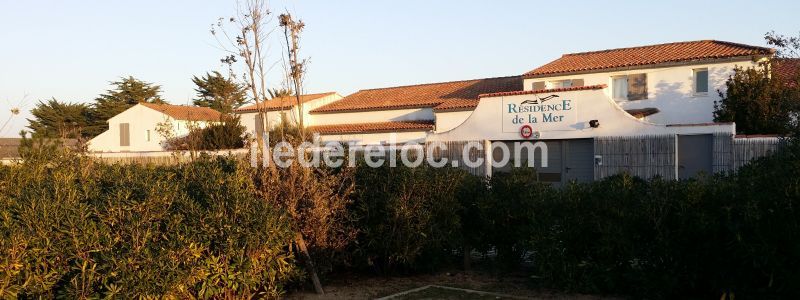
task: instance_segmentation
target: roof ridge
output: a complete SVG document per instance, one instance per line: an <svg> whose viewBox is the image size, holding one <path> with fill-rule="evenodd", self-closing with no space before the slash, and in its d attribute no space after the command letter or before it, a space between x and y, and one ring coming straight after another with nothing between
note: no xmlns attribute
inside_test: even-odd
<svg viewBox="0 0 800 300"><path fill-rule="evenodd" d="M625 47L589 51L568 53L562 55L562 57L569 56L575 56L580 55L602 53L616 51L638 49L665 46L670 45L687 44L708 42L713 43L725 44L735 46L758 49L763 50L767 50L773 52L774 49L766 47L749 45L747 44L724 41L711 39L706 39L702 40L684 41L655 44Z"/></svg>
<svg viewBox="0 0 800 300"><path fill-rule="evenodd" d="M311 96L326 95L335 94L338 92L332 91L330 92L324 92L316 93L302 94L300 95L301 97L306 96ZM266 100L267 101L269 101L275 99L283 98L296 97L296 95L292 95L288 96L284 96L271 98Z"/></svg>
<svg viewBox="0 0 800 300"><path fill-rule="evenodd" d="M204 109L217 111L209 107L185 104L177 104L161 103L141 102L137 103L140 104L147 106L151 106L162 107L166 106L173 107L178 107L194 109Z"/></svg>
<svg viewBox="0 0 800 300"><path fill-rule="evenodd" d="M357 92L366 91L381 90L386 89L399 88L403 88L421 86L433 85L442 84L455 83L473 81L484 80L501 79L517 77L521 77L523 75L510 75L506 76L501 76L493 77L481 78L462 80L458 80L439 82L424 83L416 84L402 85L378 88L362 89Z"/></svg>

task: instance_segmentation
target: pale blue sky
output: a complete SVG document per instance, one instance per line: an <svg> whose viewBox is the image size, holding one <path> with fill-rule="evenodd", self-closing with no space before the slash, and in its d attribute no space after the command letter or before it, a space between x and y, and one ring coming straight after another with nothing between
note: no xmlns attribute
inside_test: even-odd
<svg viewBox="0 0 800 300"><path fill-rule="evenodd" d="M273 1L269 4L278 12L288 9L306 22L302 54L311 58L306 84L307 92L337 91L344 95L366 88L522 74L565 53L688 40L717 39L763 46L763 34L769 30L796 35L800 29L797 13L800 9L800 1L596 1L486 1ZM186 104L194 94L190 76L221 69L219 59L222 55L209 32L210 26L217 18L234 14L235 1L22 1L0 0L0 125L9 118L9 107L22 105L24 112L0 136L14 136L27 124L28 110L40 100L55 97L61 101L88 102L107 89L109 81L129 75L161 85L166 99L175 104ZM278 62L280 46L275 39L270 59ZM271 74L276 77L283 71L277 67Z"/></svg>

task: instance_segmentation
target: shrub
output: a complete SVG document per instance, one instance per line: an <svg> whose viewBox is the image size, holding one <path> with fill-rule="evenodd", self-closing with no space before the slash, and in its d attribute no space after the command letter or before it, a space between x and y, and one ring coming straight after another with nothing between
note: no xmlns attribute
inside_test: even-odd
<svg viewBox="0 0 800 300"><path fill-rule="evenodd" d="M187 135L174 138L169 138L164 144L165 148L169 150L217 150L238 149L243 148L245 144L245 140L249 139L249 134L246 133L246 128L240 124L240 116L223 115L221 121L216 123L212 123L203 128L195 128ZM162 129L168 136L171 129Z"/></svg>
<svg viewBox="0 0 800 300"><path fill-rule="evenodd" d="M457 196L463 179L469 175L460 170L445 168L439 169L423 166L417 168L391 167L372 168L364 166L357 168L355 201L353 205L353 213L359 227L359 234L354 250L361 265L367 263L379 272L388 272L418 270L431 270L452 258L454 251L462 247L461 235L460 204Z"/></svg>
<svg viewBox="0 0 800 300"><path fill-rule="evenodd" d="M204 160L181 167L170 167L105 165L77 156L68 155L57 159L32 160L2 169L0 184L0 259L0 293L1 297L92 298L96 297L237 298L260 294L278 295L285 283L300 275L288 246L294 236L285 214L255 197L254 185L241 165L228 159Z"/></svg>

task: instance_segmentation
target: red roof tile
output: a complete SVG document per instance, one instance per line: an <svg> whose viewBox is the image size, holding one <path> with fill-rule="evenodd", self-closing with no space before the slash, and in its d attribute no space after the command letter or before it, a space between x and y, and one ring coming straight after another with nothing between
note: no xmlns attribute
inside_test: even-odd
<svg viewBox="0 0 800 300"><path fill-rule="evenodd" d="M355 111L379 110L430 107L438 109L451 110L458 109L462 107L473 107L477 105L478 95L483 93L521 90L523 82L520 76L505 77L423 84L385 88L361 90L338 101L321 107L311 111L313 113L321 113Z"/></svg>
<svg viewBox="0 0 800 300"><path fill-rule="evenodd" d="M492 97L509 96L534 94L559 92L572 91L589 90L602 89L607 86L604 84L598 84L600 85L581 86L562 88L533 90L523 91L498 92L494 93L481 94L479 98Z"/></svg>
<svg viewBox="0 0 800 300"><path fill-rule="evenodd" d="M271 111L284 110L291 109L296 103L296 96L291 96L289 97L284 97L274 98L261 103L259 105L267 111ZM329 92L323 93L301 95L301 102L305 103L311 101L336 94L335 92ZM234 110L234 112L238 113L257 112L258 109L255 103L251 105L242 107Z"/></svg>
<svg viewBox="0 0 800 300"><path fill-rule="evenodd" d="M361 133L384 132L417 131L428 131L434 129L434 121L396 121L392 122L361 123L349 124L321 125L308 127L310 131L322 134L338 134Z"/></svg>
<svg viewBox="0 0 800 300"><path fill-rule="evenodd" d="M219 121L221 117L221 113L213 109L207 107L187 106L163 104L145 103L138 103L144 106L165 114L176 120L197 121Z"/></svg>
<svg viewBox="0 0 800 300"><path fill-rule="evenodd" d="M525 78L541 77L564 73L587 72L607 69L640 66L689 61L754 56L770 55L774 53L773 49L721 41L709 40L680 42L645 46L566 54L560 58L524 74Z"/></svg>
<svg viewBox="0 0 800 300"><path fill-rule="evenodd" d="M772 73L775 78L782 81L791 86L795 85L800 77L800 59L774 59L772 66Z"/></svg>

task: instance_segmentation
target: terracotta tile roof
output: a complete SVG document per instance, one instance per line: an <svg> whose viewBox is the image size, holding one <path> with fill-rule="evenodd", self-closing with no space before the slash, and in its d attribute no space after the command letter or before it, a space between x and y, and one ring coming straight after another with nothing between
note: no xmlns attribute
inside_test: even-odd
<svg viewBox="0 0 800 300"><path fill-rule="evenodd" d="M581 86L564 88L546 89L532 90L524 91L520 91L500 92L483 94L479 95L480 98L491 97L509 96L522 95L534 94L559 92L572 91L589 90L602 89L607 86L604 84L597 85Z"/></svg>
<svg viewBox="0 0 800 300"><path fill-rule="evenodd" d="M785 82L788 85L793 85L797 84L797 80L800 79L800 59L774 59L772 66L772 73L775 78Z"/></svg>
<svg viewBox="0 0 800 300"><path fill-rule="evenodd" d="M587 72L608 69L690 61L738 57L770 55L774 53L773 49L721 41L709 40L681 42L635 47L567 54L551 62L524 74L525 78L541 77L564 73Z"/></svg>
<svg viewBox="0 0 800 300"><path fill-rule="evenodd" d="M155 110L165 114L176 120L197 121L219 121L221 117L221 113L213 109L207 107L187 106L163 104L145 103L139 103L139 104Z"/></svg>
<svg viewBox="0 0 800 300"><path fill-rule="evenodd" d="M443 103L434 107L434 111L439 112L456 111L473 110L479 104L479 99L465 99L461 100L450 100Z"/></svg>
<svg viewBox="0 0 800 300"><path fill-rule="evenodd" d="M361 133L384 132L417 131L428 131L434 129L434 121L402 121L386 122L364 123L346 124L326 125L310 126L309 129L312 132L316 132L322 134L338 134Z"/></svg>
<svg viewBox="0 0 800 300"><path fill-rule="evenodd" d="M504 77L424 84L404 86L362 90L348 96L336 102L321 107L311 111L313 113L321 113L355 111L380 110L412 108L428 107L447 110L456 110L464 107L471 108L477 105L478 95L483 93L521 90L523 84L521 76Z"/></svg>
<svg viewBox="0 0 800 300"><path fill-rule="evenodd" d="M284 97L274 98L260 104L260 106L265 108L266 111L270 111L283 110L291 109L296 103L296 96L291 96L289 97ZM320 93L301 95L301 102L305 103L311 101L336 94L336 92L328 92L324 93ZM237 113L256 112L258 111L256 103L251 105L246 106L233 110Z"/></svg>

